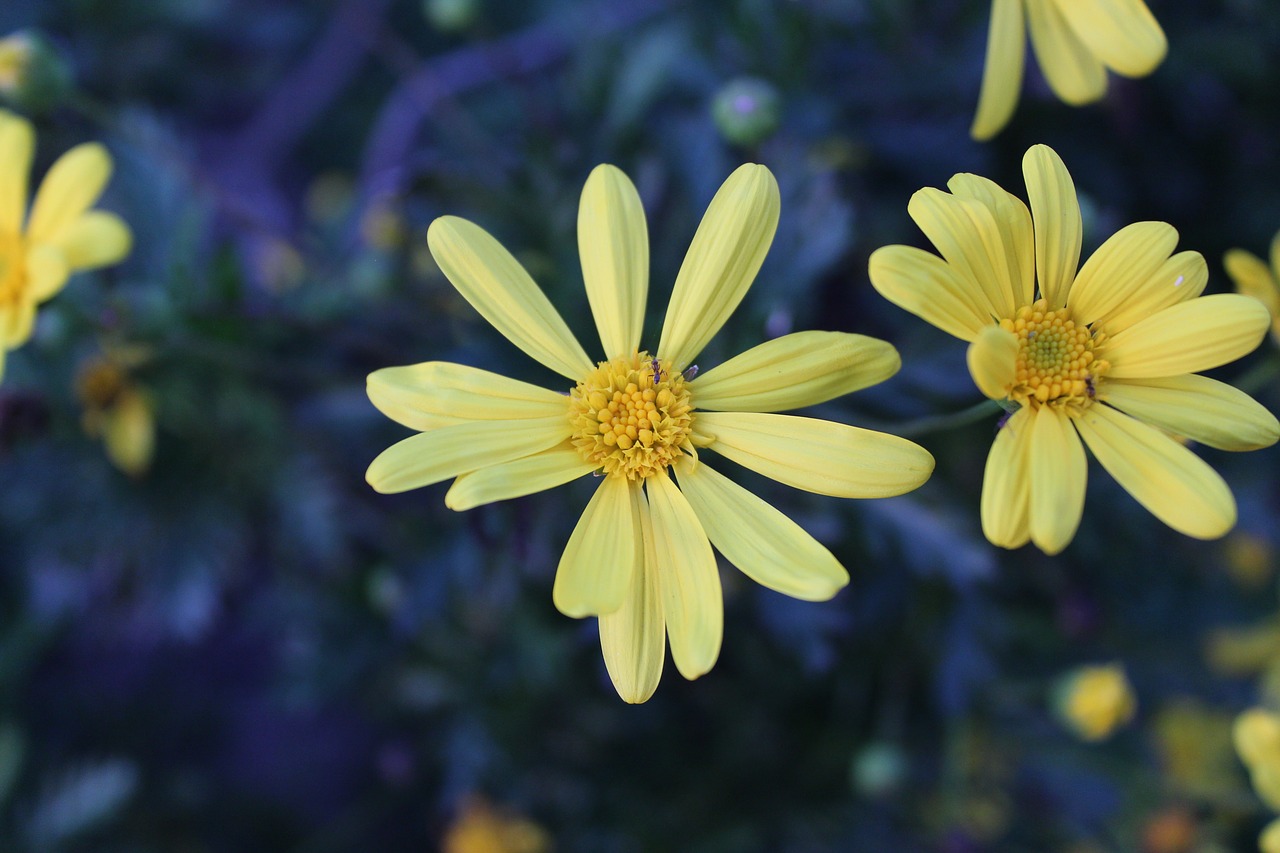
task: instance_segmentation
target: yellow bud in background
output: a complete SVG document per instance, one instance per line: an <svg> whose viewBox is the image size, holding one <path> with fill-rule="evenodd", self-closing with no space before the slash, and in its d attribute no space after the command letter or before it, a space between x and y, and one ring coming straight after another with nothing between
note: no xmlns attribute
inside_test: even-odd
<svg viewBox="0 0 1280 853"><path fill-rule="evenodd" d="M542 853L550 849L550 840L546 832L532 821L497 810L482 799L472 798L465 802L444 836L441 846L442 853Z"/></svg>
<svg viewBox="0 0 1280 853"><path fill-rule="evenodd" d="M1136 711L1136 699L1123 667L1118 664L1079 667L1063 676L1055 691L1055 711L1064 724L1080 738L1087 741L1099 741L1108 737L1118 728L1131 720Z"/></svg>
<svg viewBox="0 0 1280 853"><path fill-rule="evenodd" d="M47 112L59 106L70 92L72 87L71 73L65 61L40 33L32 30L22 30L0 39L0 99L26 112L38 114Z"/></svg>
<svg viewBox="0 0 1280 853"><path fill-rule="evenodd" d="M120 365L105 356L94 360L82 368L77 378L76 391L84 410L82 425L87 435L102 440L107 457L115 467L132 477L141 477L149 468L154 452L156 428L152 402L149 395L135 384Z"/></svg>

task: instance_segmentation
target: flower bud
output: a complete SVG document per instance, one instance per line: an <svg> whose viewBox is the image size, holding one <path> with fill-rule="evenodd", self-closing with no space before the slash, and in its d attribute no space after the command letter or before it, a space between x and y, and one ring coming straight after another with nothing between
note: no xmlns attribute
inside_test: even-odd
<svg viewBox="0 0 1280 853"><path fill-rule="evenodd" d="M781 100L776 88L766 81L755 78L739 78L726 83L715 96L711 108L713 119L722 136L732 144L748 147L758 145L774 133L779 125L781 109Z"/></svg>

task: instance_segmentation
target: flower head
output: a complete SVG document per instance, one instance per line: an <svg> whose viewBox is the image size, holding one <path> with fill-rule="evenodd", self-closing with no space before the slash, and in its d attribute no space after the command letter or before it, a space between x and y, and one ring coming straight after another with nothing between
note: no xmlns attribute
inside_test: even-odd
<svg viewBox="0 0 1280 853"><path fill-rule="evenodd" d="M1224 255L1224 266L1239 293L1260 300L1267 309L1272 319L1272 337L1280 345L1280 231L1273 238L1270 249L1270 264L1244 249L1231 249Z"/></svg>
<svg viewBox="0 0 1280 853"><path fill-rule="evenodd" d="M28 216L26 211L28 174L33 153L34 133L29 121L0 109L0 377L3 373L5 354L26 342L31 334L37 306L60 292L70 273L116 263L128 254L133 240L128 226L115 214L91 209L105 186L113 167L110 157L101 145L90 143L77 146L56 161L41 184Z"/></svg>
<svg viewBox="0 0 1280 853"><path fill-rule="evenodd" d="M884 297L969 343L968 367L978 388L1013 411L999 431L986 464L981 509L984 532L994 544L1013 549L1031 541L1047 553L1058 553L1070 542L1081 520L1087 476L1083 443L1131 495L1166 524L1194 538L1217 538L1234 526L1237 509L1223 478L1173 436L1225 450L1244 451L1272 445L1280 435L1280 425L1266 409L1233 387L1195 373L1236 360L1256 347L1270 322L1258 301L1234 294L1200 296L1208 280L1204 257L1188 250L1173 255L1178 233L1166 222L1130 224L1107 240L1078 271L1082 223L1074 185L1063 163L1051 149L1040 144L1028 150L1023 163L1031 208L984 177L959 173L948 183L950 193L926 187L912 197L908 211L943 256L904 246L883 247L870 257L870 281Z"/></svg>
<svg viewBox="0 0 1280 853"><path fill-rule="evenodd" d="M1107 89L1107 69L1127 77L1143 77L1155 70L1167 54L1167 42L1163 31L1142 0L993 0L985 65L978 107L971 133L975 139L984 140L995 136L1007 123L1016 106L1022 82L1027 28L1041 69L1052 90L1063 102L1078 106L1101 100Z"/></svg>
<svg viewBox="0 0 1280 853"><path fill-rule="evenodd" d="M585 286L606 358L591 361L538 286L505 249L477 225L454 217L441 217L429 228L428 243L440 267L462 296L517 347L570 380L561 393L461 365L437 362L378 370L368 378L369 399L390 418L422 432L387 449L369 467L367 479L380 492L398 492L457 477L444 500L455 511L541 491L593 473L600 481L572 534L556 573L552 599L562 612L573 617L598 616L605 664L622 698L635 703L648 699L659 681L668 636L676 668L689 680L708 672L719 654L724 614L713 546L753 580L800 599L827 600L847 582L847 572L828 550L775 508L715 471L705 458L707 449L783 483L817 493L845 497L882 497L910 491L929 477L934 461L925 450L902 438L822 420L778 414L834 398L887 379L900 367L897 352L883 341L852 334L804 331L766 342L709 370L697 372L693 361L742 300L762 263L777 226L780 202L776 182L766 167L748 164L733 172L712 200L679 271L656 349L640 349L648 284L648 235L639 195L621 170L605 165L594 169L582 193L577 233Z"/></svg>

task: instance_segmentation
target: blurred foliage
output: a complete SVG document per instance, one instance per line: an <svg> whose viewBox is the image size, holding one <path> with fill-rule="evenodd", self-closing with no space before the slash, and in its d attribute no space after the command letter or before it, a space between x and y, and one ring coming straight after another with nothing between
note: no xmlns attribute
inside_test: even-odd
<svg viewBox="0 0 1280 853"><path fill-rule="evenodd" d="M1166 530L1094 466L1081 533L1061 557L992 549L978 529L978 492L995 417L947 428L947 416L979 402L959 344L878 298L866 282L866 256L888 242L925 243L905 212L910 193L971 170L1021 194L1020 155L1033 142L1051 143L1071 168L1086 203L1086 252L1128 221L1167 220L1211 262L1211 290L1229 289L1218 261L1232 245L1261 253L1280 224L1279 10L1273 0L1151 0L1172 44L1168 61L1146 81L1116 80L1106 103L1082 110L1060 105L1033 72L1010 128L986 146L969 141L990 6L983 0L638 0L626 4L587 0L5 0L0 35L35 30L71 71L69 91L38 114L37 174L78 141L103 140L118 165L103 205L130 221L138 243L125 265L78 278L41 313L34 342L10 355L0 406L0 849L16 851L417 851L437 848L484 804L563 851L1218 851L1250 849L1267 817L1230 750L1229 719L1261 698L1256 679L1274 664L1280 451L1205 454L1237 493L1242 539L1197 543ZM559 387L485 324L440 276L421 238L431 218L447 212L476 220L517 253L583 341L594 340L574 248L577 196L591 167L607 160L631 174L646 204L653 247L650 323L656 324L687 243L719 181L745 160L767 163L783 188L783 221L754 289L701 359L704 366L791 329L837 329L886 337L903 352L903 372L883 385L819 408L825 416L913 436L938 458L935 478L916 494L881 502L836 501L734 473L816 535L851 569L851 587L828 604L793 602L725 571L726 644L717 669L691 685L670 672L654 700L635 708L618 701L603 670L594 625L562 618L551 606L551 574L587 494L585 485L454 515L443 506L443 486L384 498L363 483L366 463L404 433L367 403L362 378L375 368L445 358ZM121 472L86 422L77 376L122 352L129 387L144 389L156 430L149 465ZM1137 719L1102 744L1080 742L1053 714L1054 684L1074 666L1122 661L1138 700ZM1219 375L1239 381L1274 411L1280 406L1273 342ZM766 111L744 126L732 106Z"/></svg>

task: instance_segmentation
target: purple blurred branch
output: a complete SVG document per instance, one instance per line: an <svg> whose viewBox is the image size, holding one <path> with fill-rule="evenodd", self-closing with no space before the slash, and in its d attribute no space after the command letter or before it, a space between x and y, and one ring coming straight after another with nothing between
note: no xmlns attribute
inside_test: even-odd
<svg viewBox="0 0 1280 853"><path fill-rule="evenodd" d="M390 0L345 0L334 15L326 31L303 61L284 78L247 126L240 131L232 142L233 156L240 155L264 171L271 171L281 157L285 157L340 93L359 68L370 48L372 33L376 31Z"/></svg>
<svg viewBox="0 0 1280 853"><path fill-rule="evenodd" d="M586 2L572 14L532 26L524 31L484 44L473 45L424 62L418 70L406 77L387 99L375 123L365 148L360 184L365 205L382 195L399 193L406 181L407 164L422 128L443 101L490 84L539 71L564 59L578 44L623 31L673 6L673 0L655 0L623 4Z"/></svg>

